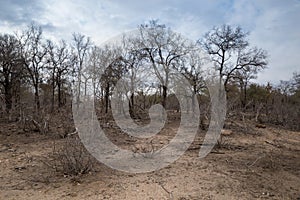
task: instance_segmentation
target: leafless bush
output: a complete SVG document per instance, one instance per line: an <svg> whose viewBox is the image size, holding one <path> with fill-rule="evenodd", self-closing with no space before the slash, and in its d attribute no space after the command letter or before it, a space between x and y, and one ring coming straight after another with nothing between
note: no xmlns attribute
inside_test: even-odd
<svg viewBox="0 0 300 200"><path fill-rule="evenodd" d="M65 138L60 148L57 148L57 147L55 143L53 149L54 163L54 167L56 171L60 171L67 175L75 175L75 176L88 173L92 170L96 162L95 160L84 147L80 140L78 136L74 135Z"/></svg>
<svg viewBox="0 0 300 200"><path fill-rule="evenodd" d="M42 109L38 112L34 111L34 108L25 108L24 106L20 106L19 110L19 116L18 125L23 131L28 132L33 131L38 132L42 134L47 134L49 131L49 126L50 114L44 109Z"/></svg>
<svg viewBox="0 0 300 200"><path fill-rule="evenodd" d="M217 142L214 148L217 150L220 149L225 148L229 145L228 140L227 140L221 135L217 141Z"/></svg>
<svg viewBox="0 0 300 200"><path fill-rule="evenodd" d="M49 130L54 136L58 136L60 138L64 138L66 137L75 131L75 128L72 115L72 110L71 112L70 108L65 107L67 108L61 108L56 110L56 112L52 113L51 114L51 118L49 121Z"/></svg>

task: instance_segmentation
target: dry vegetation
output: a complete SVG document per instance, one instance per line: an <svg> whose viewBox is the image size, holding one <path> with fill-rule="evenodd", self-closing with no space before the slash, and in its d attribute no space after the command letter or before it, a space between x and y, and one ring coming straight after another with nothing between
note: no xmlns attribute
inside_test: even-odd
<svg viewBox="0 0 300 200"><path fill-rule="evenodd" d="M294 132L270 126L263 128L255 127L255 123L247 121L248 131L244 133L244 122L239 120L228 121L222 135L222 140L206 158L200 160L197 156L205 133L205 131L199 131L195 140L188 150L179 160L167 167L154 172L141 174L132 174L116 171L96 161L86 153L85 149L78 141L75 135L64 138L46 135L42 135L37 132L26 132L19 129L15 123L1 123L0 165L1 169L0 199L298 199L300 192L300 153L299 132ZM105 119L102 124L110 124L103 127L110 139L123 148L147 146L147 141L137 140L121 133L112 120ZM168 122L163 131L153 138L153 146L158 147L166 144L173 136L179 121L173 120ZM176 118L176 113L171 112L170 115Z"/></svg>
<svg viewBox="0 0 300 200"><path fill-rule="evenodd" d="M246 34L240 27L221 26L212 30L197 42L187 43L181 35L174 33L167 28L153 21L148 24L139 26L140 35L135 37L124 37L121 46L111 46L99 47L93 44L90 39L80 34L74 34L71 44L63 41L57 44L44 39L41 28L33 24L20 35L0 34L0 199L168 199L300 199L300 75L296 72L290 81L283 81L278 85L261 85L252 83L258 72L267 67L267 53L263 50L249 45ZM175 83L170 80L174 70L178 71L191 83L192 95L186 98L198 98L200 113L199 129L193 143L181 158L167 167L150 173L132 174L114 170L100 163L92 157L82 144L74 125L72 111L72 100L78 103L88 91L89 80L93 79L96 110L101 126L110 140L121 148L132 150L134 153L149 152L162 148L175 136L181 120L179 102L170 89ZM205 59L196 54L200 47L206 51L214 63L219 80L223 81L227 96L227 115L221 136L212 152L202 160L197 157L209 124L211 106L209 90L205 84L208 74L203 67ZM159 103L167 109L167 122L161 132L151 138L141 139L129 136L118 127L112 116L111 100L118 81L123 76L131 85L125 85L123 93L116 93L127 99L130 116L138 124L146 124L150 122L148 111L151 106ZM74 85L81 89L77 94L72 91ZM189 112L194 109L190 106Z"/></svg>

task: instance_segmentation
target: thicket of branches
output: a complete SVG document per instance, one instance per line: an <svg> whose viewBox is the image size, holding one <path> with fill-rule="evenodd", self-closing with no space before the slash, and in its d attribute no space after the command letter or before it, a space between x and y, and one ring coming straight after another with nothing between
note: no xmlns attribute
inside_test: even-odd
<svg viewBox="0 0 300 200"><path fill-rule="evenodd" d="M73 96L72 91L72 86L77 86L81 94L89 93L89 87L92 79L93 90L100 113L109 113L111 108L110 101L117 83L120 78L127 80L123 92L127 98L131 117L138 118L154 104L161 103L166 109L179 110L178 102L172 93L174 82L172 78L175 71L179 71L190 82L194 96L198 98L202 115L209 115L209 94L205 84L208 75L212 69L207 69L206 64L208 57L202 57L198 52L204 50L214 63L213 67L226 90L228 102L228 116L243 116L264 123L272 123L300 131L299 121L300 117L300 74L295 72L294 76L288 81L281 81L279 85L260 85L250 82L256 78L258 72L267 68L267 52L260 48L251 46L247 38L249 34L240 27L234 27L227 25L214 28L197 41L190 41L164 25L158 24L155 20L138 27L138 34L123 37L119 45L108 45L100 47L94 44L89 37L74 32L72 41L68 42L63 40L55 42L45 38L41 28L33 23L25 30L15 35L4 33L0 33L0 115L1 119L23 121L25 127L26 121L31 120L34 126L38 131L47 132L51 113L70 109L72 98L79 102L81 95Z"/></svg>

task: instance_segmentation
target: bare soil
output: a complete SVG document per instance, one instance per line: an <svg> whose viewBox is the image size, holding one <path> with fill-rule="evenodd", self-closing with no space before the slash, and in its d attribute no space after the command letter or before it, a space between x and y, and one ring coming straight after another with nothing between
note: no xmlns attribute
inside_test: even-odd
<svg viewBox="0 0 300 200"><path fill-rule="evenodd" d="M196 139L189 149L183 156L170 166L154 172L141 174L132 174L116 171L100 163L88 174L77 176L71 176L55 170L51 164L53 161L51 157L54 141L58 146L63 144L64 139L54 139L48 135L43 135L32 132L23 132L13 123L0 123L0 199L7 200L18 199L79 199L143 199L176 199L180 200L189 199L296 199L300 199L300 132L294 132L272 127L260 128L250 124L251 134L231 127L230 131L225 131L220 146L203 159L197 158L205 131L199 131ZM128 138L112 127L106 126L107 135L119 145L130 148L136 141ZM167 142L175 133L178 120L173 122L169 122L160 134L152 141L158 146Z"/></svg>

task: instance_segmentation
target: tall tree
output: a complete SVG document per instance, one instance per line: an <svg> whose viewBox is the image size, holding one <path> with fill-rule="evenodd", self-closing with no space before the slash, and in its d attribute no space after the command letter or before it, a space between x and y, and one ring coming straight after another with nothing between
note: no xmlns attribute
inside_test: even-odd
<svg viewBox="0 0 300 200"><path fill-rule="evenodd" d="M120 47L107 45L101 48L96 46L92 47L89 53L88 65L85 71L85 77L93 78L94 88L94 93L95 95L99 93L99 90L101 90L100 93L104 99L105 111L107 114L109 107L109 100L113 87L122 76L123 72L125 66L123 60L121 51Z"/></svg>
<svg viewBox="0 0 300 200"><path fill-rule="evenodd" d="M138 89L140 89L142 82L146 84L146 79L149 78L147 74L146 76L148 77L143 76L148 69L149 71L149 67L142 62L143 60L144 55L140 53L138 49L139 49L138 44L140 43L136 43L136 38L130 36L128 37L123 36L122 41L120 49L122 59L124 66L124 67L123 71L127 71L126 72L123 76L127 81L126 87L124 87L126 96L128 100L129 107L129 111L132 117L136 117L136 114L137 106L135 103L135 94Z"/></svg>
<svg viewBox="0 0 300 200"><path fill-rule="evenodd" d="M170 76L172 71L179 62L181 62L181 58L188 53L190 49L187 45L187 41L179 34L172 31L164 25L157 24L157 21L150 21L149 24L139 26L140 35L139 42L140 47L139 48L144 57L151 65L155 74L159 81L161 85L162 89L162 104L165 108L166 104L167 93L170 80Z"/></svg>
<svg viewBox="0 0 300 200"><path fill-rule="evenodd" d="M48 68L51 74L52 94L52 110L54 109L55 97L55 90L57 86L57 95L58 107L60 107L63 105L62 96L62 90L63 86L66 81L66 76L68 75L71 70L72 65L74 60L72 56L69 48L64 40L62 40L57 44L52 43L54 42L48 41L48 49L49 53L48 56L49 66Z"/></svg>
<svg viewBox="0 0 300 200"><path fill-rule="evenodd" d="M123 75L125 70L126 70L123 59L121 55L120 48L112 47L105 47L104 51L101 58L103 65L100 66L104 67L104 72L101 78L104 89L105 110L105 114L106 113L108 112L109 104L109 98L113 89L117 82L122 76Z"/></svg>
<svg viewBox="0 0 300 200"><path fill-rule="evenodd" d="M47 63L46 57L47 51L46 44L42 36L42 29L41 27L34 24L31 24L21 37L22 45L22 53L25 67L26 67L29 77L29 79L34 89L34 97L37 110L41 109L40 108L40 105L39 86L42 81L43 71L44 70Z"/></svg>
<svg viewBox="0 0 300 200"><path fill-rule="evenodd" d="M195 97L201 90L201 89L205 88L204 77L204 71L203 67L206 63L208 60L208 58L203 57L199 54L200 50L196 48L193 48L186 57L185 55L184 62L179 67L178 69L189 82L192 87L193 92L192 101L192 105L194 108L195 104Z"/></svg>
<svg viewBox="0 0 300 200"><path fill-rule="evenodd" d="M75 58L75 68L74 70L77 77L77 91L76 102L78 103L80 102L81 88L81 87L83 72L84 65L87 58L88 52L91 47L92 43L89 37L86 37L86 36L79 33L73 33L73 40L72 47L73 55Z"/></svg>
<svg viewBox="0 0 300 200"><path fill-rule="evenodd" d="M247 40L248 33L243 31L239 26L235 28L229 25L223 25L220 27L216 27L207 33L205 35L203 39L199 41L207 52L211 55L211 57L215 64L216 69L219 73L220 80L223 80L225 89L228 90L227 84L233 77L236 71L248 69L252 71L253 70L264 69L267 64L267 55L266 51L255 47L253 48L249 47L249 44Z"/></svg>
<svg viewBox="0 0 300 200"><path fill-rule="evenodd" d="M20 44L16 37L12 35L6 34L2 35L1 33L0 38L0 85L3 87L6 107L6 111L9 112L12 108L13 88L20 80L22 73L22 60Z"/></svg>
<svg viewBox="0 0 300 200"><path fill-rule="evenodd" d="M237 70L232 74L232 78L237 81L240 88L240 98L241 104L243 109L246 109L247 103L247 88L251 80L257 78L257 73L263 68L251 68L251 66L245 66L245 67L239 70Z"/></svg>
<svg viewBox="0 0 300 200"><path fill-rule="evenodd" d="M294 89L292 90L300 92L300 73L294 72L293 74L293 78L292 82L294 82L292 84Z"/></svg>

